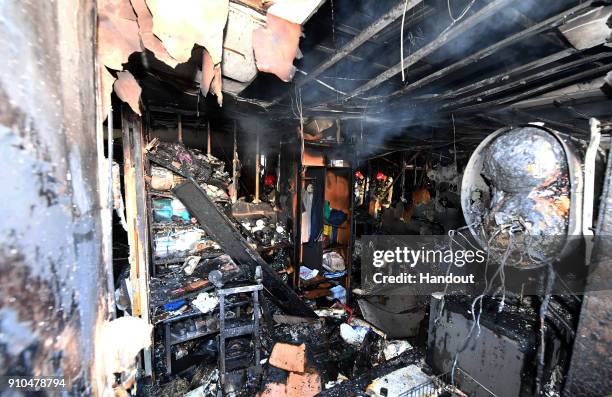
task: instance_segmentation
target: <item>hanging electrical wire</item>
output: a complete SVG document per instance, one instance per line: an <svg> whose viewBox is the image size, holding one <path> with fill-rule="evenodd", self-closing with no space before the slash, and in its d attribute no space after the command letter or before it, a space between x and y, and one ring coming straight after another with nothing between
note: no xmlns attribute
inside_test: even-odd
<svg viewBox="0 0 612 397"><path fill-rule="evenodd" d="M402 82L406 81L405 80L404 59L404 30L405 16L407 9L408 0L405 0L403 12L402 17L400 33L400 48L401 68Z"/></svg>
<svg viewBox="0 0 612 397"><path fill-rule="evenodd" d="M451 5L451 3L450 5L451 0L447 0L447 3L449 15L452 21L449 25L442 33L444 33L454 26L454 25L464 17L474 4L477 0L471 0L471 1L464 9L456 19L452 14Z"/></svg>

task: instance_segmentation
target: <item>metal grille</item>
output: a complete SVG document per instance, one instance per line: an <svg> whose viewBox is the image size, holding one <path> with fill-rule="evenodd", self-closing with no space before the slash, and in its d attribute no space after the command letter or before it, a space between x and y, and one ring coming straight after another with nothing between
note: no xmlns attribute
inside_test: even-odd
<svg viewBox="0 0 612 397"><path fill-rule="evenodd" d="M444 391L455 397L467 397L467 394L460 391L456 386L452 385L451 373L448 372L441 375L434 377L427 381L403 393L399 397L435 397ZM497 397L495 394L477 381L470 375L460 368L456 368L454 376L456 382L460 378L462 384L470 383L482 391L486 395L490 397Z"/></svg>

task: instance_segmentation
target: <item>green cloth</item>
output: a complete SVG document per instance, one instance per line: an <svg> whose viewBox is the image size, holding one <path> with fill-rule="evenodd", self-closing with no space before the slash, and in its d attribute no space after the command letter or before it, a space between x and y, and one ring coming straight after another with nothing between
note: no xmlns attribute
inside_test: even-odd
<svg viewBox="0 0 612 397"><path fill-rule="evenodd" d="M327 221L329 221L330 213L331 213L331 209L329 201L325 201L324 206L324 219Z"/></svg>

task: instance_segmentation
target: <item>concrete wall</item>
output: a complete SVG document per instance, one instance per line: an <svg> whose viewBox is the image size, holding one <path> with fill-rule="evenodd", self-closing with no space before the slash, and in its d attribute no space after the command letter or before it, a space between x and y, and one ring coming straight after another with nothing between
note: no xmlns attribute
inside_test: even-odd
<svg viewBox="0 0 612 397"><path fill-rule="evenodd" d="M0 60L0 179L1 187L0 236L0 375L23 375L64 376L70 385L71 395L97 395L93 382L96 373L94 340L107 312L105 291L106 273L103 258L101 209L98 176L98 150L102 141L96 133L96 112L94 62L95 46L95 3L91 0L67 1L8 0L0 2Z"/></svg>

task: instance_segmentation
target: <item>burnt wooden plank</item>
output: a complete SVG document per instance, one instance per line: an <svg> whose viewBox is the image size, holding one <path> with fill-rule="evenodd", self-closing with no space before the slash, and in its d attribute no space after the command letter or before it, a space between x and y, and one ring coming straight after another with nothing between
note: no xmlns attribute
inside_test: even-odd
<svg viewBox="0 0 612 397"><path fill-rule="evenodd" d="M143 137L141 119L128 106L124 105L121 111L123 152L124 156L124 177L126 212L126 220L128 227L128 241L130 248L129 262L130 266L130 280L133 292L132 303L132 315L141 317L148 322L149 318L148 284L149 276L149 255L147 203L144 174ZM152 375L152 360L151 351L149 347L144 351L145 374Z"/></svg>
<svg viewBox="0 0 612 397"><path fill-rule="evenodd" d="M569 76L535 88L531 90L518 94L490 101L464 107L462 107L456 110L457 113L462 113L478 111L488 111L500 107L553 90L564 87L573 83L579 82L586 79L593 78L603 75L610 70L611 66L609 63L604 65L575 74Z"/></svg>
<svg viewBox="0 0 612 397"><path fill-rule="evenodd" d="M434 95L431 97L440 97L446 99L455 98L461 95L475 91L496 84L509 80L511 80L522 74L559 61L579 52L575 49L571 48L559 52L543 58L539 58L536 60L527 64L524 64L515 68L475 82L457 89L450 90L440 95Z"/></svg>
<svg viewBox="0 0 612 397"><path fill-rule="evenodd" d="M585 68L588 64L612 57L612 53L601 53L581 58L577 60L550 68L518 80L474 94L458 100L447 103L440 108L444 110L461 107L472 102L481 102L484 98L522 87L525 87L532 83L542 79L551 78L556 74L565 72L578 67Z"/></svg>
<svg viewBox="0 0 612 397"><path fill-rule="evenodd" d="M254 274L256 266L261 266L263 274L263 284L266 290L275 300L278 305L288 313L300 316L316 318L317 316L311 308L303 302L291 288L287 286L271 267L261 257L258 252L252 249L230 220L208 197L206 193L196 184L192 180L188 181L176 187L173 191L189 211L198 221L200 225L209 235L213 236L215 240L227 254L241 266L246 267Z"/></svg>

